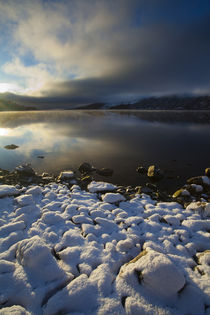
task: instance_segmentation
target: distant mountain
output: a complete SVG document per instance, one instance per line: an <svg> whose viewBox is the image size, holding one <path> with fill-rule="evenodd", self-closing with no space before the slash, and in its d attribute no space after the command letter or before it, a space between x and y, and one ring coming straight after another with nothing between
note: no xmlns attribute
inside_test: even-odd
<svg viewBox="0 0 210 315"><path fill-rule="evenodd" d="M104 109L106 108L106 104L104 103L93 103L91 104L85 105L77 107L76 109L82 109L86 110L88 109L92 110L99 109Z"/></svg>
<svg viewBox="0 0 210 315"><path fill-rule="evenodd" d="M0 102L0 111L23 111L32 110L36 110L36 108L34 107L32 107L21 105L18 104L13 101L1 98L3 97L1 95Z"/></svg>
<svg viewBox="0 0 210 315"><path fill-rule="evenodd" d="M178 96L166 96L164 97L152 97L143 99L131 104L121 104L113 106L110 106L110 109L124 109L147 110L210 110L210 96L182 96L184 97Z"/></svg>
<svg viewBox="0 0 210 315"><path fill-rule="evenodd" d="M70 99L66 98L52 97L35 97L22 95L18 95L10 93L0 93L0 111L5 110L32 110L36 109L40 110L63 109L73 109L90 110L111 109L116 110L120 109L131 110L210 110L210 96L191 96L187 95L179 96L173 96L153 97L143 98L139 100L128 103L113 104L101 102L90 103L85 105L81 105L76 103L72 103Z"/></svg>

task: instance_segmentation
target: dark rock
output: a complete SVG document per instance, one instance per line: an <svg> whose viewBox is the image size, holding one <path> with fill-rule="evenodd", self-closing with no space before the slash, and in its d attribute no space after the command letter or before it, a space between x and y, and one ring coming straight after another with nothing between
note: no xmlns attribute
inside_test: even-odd
<svg viewBox="0 0 210 315"><path fill-rule="evenodd" d="M196 176L198 177L194 177L187 179L187 183L190 184L203 185L203 181L202 176Z"/></svg>
<svg viewBox="0 0 210 315"><path fill-rule="evenodd" d="M169 197L167 193L166 195L166 193L161 191L157 191L156 194L156 196L158 200L168 202L172 200L170 196Z"/></svg>
<svg viewBox="0 0 210 315"><path fill-rule="evenodd" d="M137 192L139 194L146 193L144 194L149 194L153 193L153 190L148 187L140 186Z"/></svg>
<svg viewBox="0 0 210 315"><path fill-rule="evenodd" d="M38 156L37 157L37 158L42 159L46 158L45 157L40 155Z"/></svg>
<svg viewBox="0 0 210 315"><path fill-rule="evenodd" d="M18 146L14 144L12 144L4 146L5 149L9 150L13 150L19 147L20 146Z"/></svg>
<svg viewBox="0 0 210 315"><path fill-rule="evenodd" d="M45 172L44 172L40 175L43 177L49 177L50 176L49 173Z"/></svg>
<svg viewBox="0 0 210 315"><path fill-rule="evenodd" d="M142 166L138 166L136 170L139 174L146 174L147 172L146 168Z"/></svg>
<svg viewBox="0 0 210 315"><path fill-rule="evenodd" d="M21 165L15 168L16 173L17 173L24 176L31 176L35 175L35 171L33 169L30 164L23 164L25 165Z"/></svg>
<svg viewBox="0 0 210 315"><path fill-rule="evenodd" d="M210 177L210 168L206 168L205 171L205 175L209 177Z"/></svg>
<svg viewBox="0 0 210 315"><path fill-rule="evenodd" d="M95 168L90 164L86 162L85 162L81 164L78 169L79 170L81 174L83 174L87 173L87 174L92 172L95 171Z"/></svg>
<svg viewBox="0 0 210 315"><path fill-rule="evenodd" d="M157 186L151 183L146 183L146 187L147 187L153 190L153 191L157 191Z"/></svg>
<svg viewBox="0 0 210 315"><path fill-rule="evenodd" d="M162 179L163 177L163 172L159 169L157 169L155 165L151 165L151 167L150 165L148 169L147 176L152 180L157 181Z"/></svg>
<svg viewBox="0 0 210 315"><path fill-rule="evenodd" d="M84 184L88 184L93 180L92 176L88 176L90 175L86 176L85 176L81 178L81 182Z"/></svg>
<svg viewBox="0 0 210 315"><path fill-rule="evenodd" d="M103 168L101 169L96 169L96 173L99 175L104 176L112 176L113 174L113 169L107 168Z"/></svg>

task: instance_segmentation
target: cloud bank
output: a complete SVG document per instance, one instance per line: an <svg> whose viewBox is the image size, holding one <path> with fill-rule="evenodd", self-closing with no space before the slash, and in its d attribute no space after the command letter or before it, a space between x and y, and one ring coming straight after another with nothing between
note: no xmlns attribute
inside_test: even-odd
<svg viewBox="0 0 210 315"><path fill-rule="evenodd" d="M148 2L133 0L129 1L123 0L92 0L88 1L82 0L56 1L48 0L28 1L16 0L0 1L0 30L3 35L0 44L4 44L4 54L2 58L0 71L22 86L26 94L48 97L61 97L66 98L73 102L89 102L101 100L120 100L149 95L160 95L180 93L210 93L210 41L209 37L210 21L210 6L207 2L191 1L180 1L152 0Z"/></svg>

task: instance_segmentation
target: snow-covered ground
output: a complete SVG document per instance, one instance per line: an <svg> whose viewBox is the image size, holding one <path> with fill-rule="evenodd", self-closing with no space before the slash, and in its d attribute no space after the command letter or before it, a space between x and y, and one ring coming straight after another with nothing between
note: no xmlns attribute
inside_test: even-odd
<svg viewBox="0 0 210 315"><path fill-rule="evenodd" d="M4 185L0 185L0 314L157 314L210 314L210 219L210 203L191 203L185 210L176 202L156 202L143 193L128 201L121 194L112 192L116 188L112 184L92 182L88 187L90 192L83 191L76 184L69 190L68 186L53 183L45 186L31 186L23 188Z"/></svg>

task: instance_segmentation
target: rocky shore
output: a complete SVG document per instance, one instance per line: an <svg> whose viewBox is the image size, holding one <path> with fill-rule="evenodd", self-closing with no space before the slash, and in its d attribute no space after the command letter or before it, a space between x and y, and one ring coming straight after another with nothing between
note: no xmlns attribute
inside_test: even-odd
<svg viewBox="0 0 210 315"><path fill-rule="evenodd" d="M169 194L164 191L159 189L158 184L160 181L164 181L164 172L156 167L154 164L146 168L142 166L138 166L136 170L139 174L139 176L144 177L145 181L145 185L132 187L133 186L116 186L115 192L122 194L127 200L132 199L137 194L148 194L153 200L164 201L176 201L186 208L192 201L197 202L210 202L210 168L206 168L202 176L192 177L187 180L184 186L180 187L175 191L173 193ZM30 164L21 165L17 167L12 171L0 169L0 183L2 184L24 186L35 184L44 186L52 182L64 184L70 188L75 184L86 190L89 183L96 180L95 176L99 175L103 178L109 178L113 175L114 169L106 168L97 169L88 162L84 162L79 166L77 170L68 170L60 172L58 176L45 172L41 174L37 174Z"/></svg>

